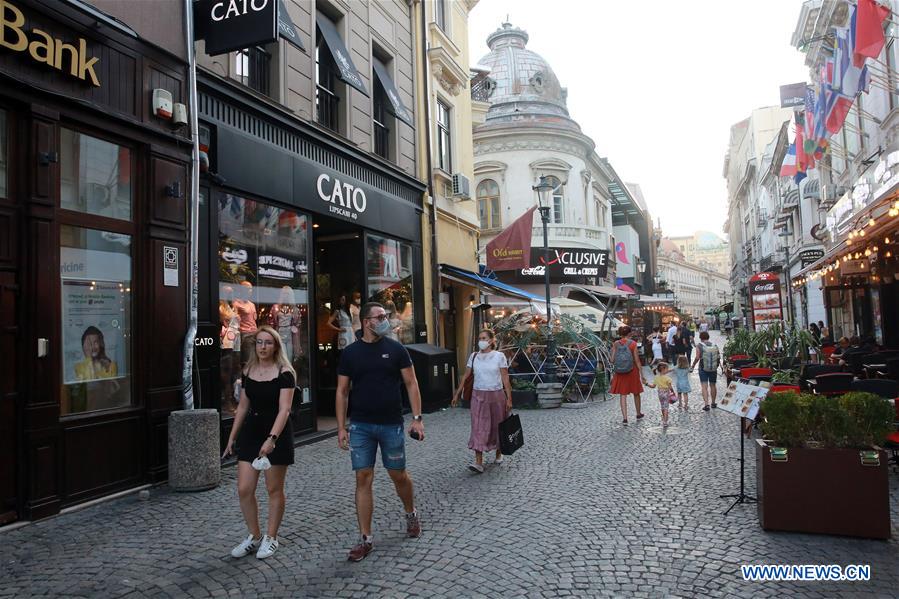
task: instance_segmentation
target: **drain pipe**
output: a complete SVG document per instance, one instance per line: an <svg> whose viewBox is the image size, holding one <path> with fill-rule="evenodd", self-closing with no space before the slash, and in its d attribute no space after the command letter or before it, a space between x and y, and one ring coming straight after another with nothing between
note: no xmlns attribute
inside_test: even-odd
<svg viewBox="0 0 899 599"><path fill-rule="evenodd" d="M437 204L433 186L432 144L431 129L430 86L427 34L426 13L424 0L418 1L420 12L420 26L422 45L421 51L424 105L424 117L426 152L426 179L428 194L432 201L429 218L431 242L432 302L434 329L434 344L439 346L441 342L439 319L440 278L438 253L437 248Z"/></svg>
<svg viewBox="0 0 899 599"><path fill-rule="evenodd" d="M198 288L199 196L199 148L198 129L197 66L194 36L193 0L184 0L185 28L185 36L189 66L188 77L188 84L190 131L192 142L192 150L190 184L190 263L189 281L190 293L189 326L183 343L183 368L182 372L183 410L192 410L196 407L193 386L193 371L195 351L195 340L197 332Z"/></svg>

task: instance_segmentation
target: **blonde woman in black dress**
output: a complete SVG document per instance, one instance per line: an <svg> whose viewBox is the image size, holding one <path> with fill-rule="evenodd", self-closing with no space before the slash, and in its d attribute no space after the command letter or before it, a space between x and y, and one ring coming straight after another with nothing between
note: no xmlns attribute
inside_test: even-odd
<svg viewBox="0 0 899 599"><path fill-rule="evenodd" d="M284 487L287 467L294 463L293 436L290 415L296 381L296 374L285 354L280 336L271 326L260 326L256 334L255 347L243 373L241 397L235 414L234 424L223 457L236 452L238 459L238 475L237 482L240 505L248 530L248 536L232 550L231 555L238 558L254 552L259 560L271 556L278 548L277 534L285 509ZM267 533L262 537L259 526L256 493L260 472L251 465L254 460L266 456L272 465L265 473L265 483L269 499L269 516Z"/></svg>

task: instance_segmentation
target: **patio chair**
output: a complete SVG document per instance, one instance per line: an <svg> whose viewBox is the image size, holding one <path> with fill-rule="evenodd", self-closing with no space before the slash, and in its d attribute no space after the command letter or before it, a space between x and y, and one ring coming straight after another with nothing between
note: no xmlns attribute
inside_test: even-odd
<svg viewBox="0 0 899 599"><path fill-rule="evenodd" d="M899 470L899 398L893 400L895 409L895 422L897 429L888 435L884 442L884 448L890 451L890 461L898 472Z"/></svg>
<svg viewBox="0 0 899 599"><path fill-rule="evenodd" d="M785 357L777 360L777 368L780 370L786 370L795 369L801 366L801 359L798 357Z"/></svg>
<svg viewBox="0 0 899 599"><path fill-rule="evenodd" d="M836 364L810 364L802 367L800 371L800 385L804 390L808 390L808 384L805 382L809 379L813 379L822 374L837 373L843 372L843 366Z"/></svg>
<svg viewBox="0 0 899 599"><path fill-rule="evenodd" d="M821 374L815 377L816 382L814 390L815 394L831 396L844 394L852 390L852 385L854 378L853 373L845 373L840 372L836 373L831 373Z"/></svg>
<svg viewBox="0 0 899 599"><path fill-rule="evenodd" d="M892 399L899 398L899 382L885 379L860 379L852 382L851 387L852 391L860 391L873 393L887 399Z"/></svg>
<svg viewBox="0 0 899 599"><path fill-rule="evenodd" d="M860 377L865 375L863 364L873 362L874 351L869 353L852 353L847 356L845 360L847 369L847 371L852 372L855 376Z"/></svg>
<svg viewBox="0 0 899 599"><path fill-rule="evenodd" d="M886 366L885 377L890 380L899 381L899 358L895 358L893 359L889 359L885 362Z"/></svg>

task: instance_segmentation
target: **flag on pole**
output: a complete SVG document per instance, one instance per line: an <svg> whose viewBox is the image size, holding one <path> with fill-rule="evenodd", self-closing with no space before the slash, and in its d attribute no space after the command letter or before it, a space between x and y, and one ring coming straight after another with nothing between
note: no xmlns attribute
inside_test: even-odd
<svg viewBox="0 0 899 599"><path fill-rule="evenodd" d="M883 21L890 15L891 11L888 7L882 6L873 0L858 0L854 35L856 43L853 58L854 66L861 67L864 63L866 57L877 59L885 44Z"/></svg>
<svg viewBox="0 0 899 599"><path fill-rule="evenodd" d="M796 148L795 144L791 144L783 160L780 172L780 177L788 177L797 175L796 158Z"/></svg>
<svg viewBox="0 0 899 599"><path fill-rule="evenodd" d="M796 113L795 118L795 137L794 142L796 157L796 166L797 172L805 172L814 167L814 157L810 154L806 153L804 142L804 125L802 113Z"/></svg>
<svg viewBox="0 0 899 599"><path fill-rule="evenodd" d="M498 271L530 268L531 241L533 222L533 216L536 206L529 209L486 245L486 262L487 268Z"/></svg>

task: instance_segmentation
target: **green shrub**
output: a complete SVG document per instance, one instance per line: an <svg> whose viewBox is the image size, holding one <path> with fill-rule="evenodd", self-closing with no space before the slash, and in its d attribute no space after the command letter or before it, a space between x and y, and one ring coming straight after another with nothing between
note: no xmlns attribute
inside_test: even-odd
<svg viewBox="0 0 899 599"><path fill-rule="evenodd" d="M837 398L816 395L787 392L769 394L762 404L764 419L761 424L761 430L766 439L772 440L774 445L788 447L863 448L881 444L892 428L894 409L891 403L874 394L858 392L849 393Z"/></svg>

